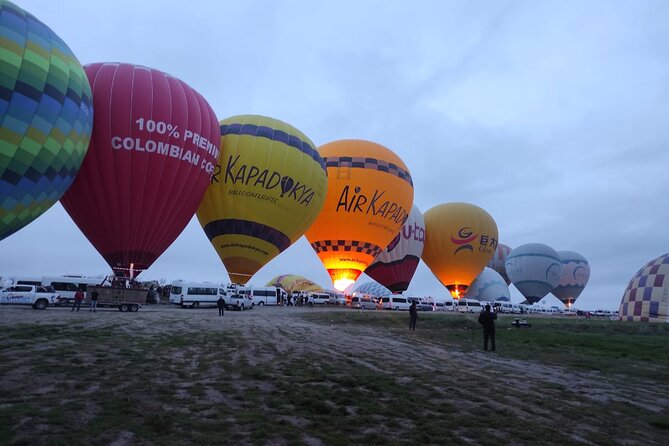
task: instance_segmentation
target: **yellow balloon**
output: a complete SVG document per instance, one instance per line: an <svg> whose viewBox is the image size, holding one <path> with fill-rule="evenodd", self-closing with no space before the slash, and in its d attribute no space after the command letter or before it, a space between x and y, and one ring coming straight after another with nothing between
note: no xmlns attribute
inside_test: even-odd
<svg viewBox="0 0 669 446"><path fill-rule="evenodd" d="M488 212L477 206L466 203L448 203L437 205L424 213L425 229L425 242L422 259L442 284L448 288L454 298L462 298L467 288L481 272L494 254L498 244L498 230L495 222Z"/></svg>
<svg viewBox="0 0 669 446"><path fill-rule="evenodd" d="M295 242L312 223L322 208L327 190L327 177L324 161L309 138L293 127L276 119L254 115L241 115L220 121L221 135L221 148L218 163L211 181L197 212L197 216L205 232L225 266L232 282L244 284L264 265Z"/></svg>
<svg viewBox="0 0 669 446"><path fill-rule="evenodd" d="M326 201L322 211L305 235L330 275L335 288L342 290L355 281L366 268L397 234L405 222L412 207L414 191L411 176L405 164L397 155L382 145L362 140L340 140L323 145L318 149L327 164L328 186Z"/></svg>

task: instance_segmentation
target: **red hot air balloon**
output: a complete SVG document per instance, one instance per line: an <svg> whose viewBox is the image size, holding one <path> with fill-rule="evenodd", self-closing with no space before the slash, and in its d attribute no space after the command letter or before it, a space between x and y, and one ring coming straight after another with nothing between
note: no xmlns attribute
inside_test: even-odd
<svg viewBox="0 0 669 446"><path fill-rule="evenodd" d="M60 201L80 229L118 275L129 276L148 268L177 237L193 216L209 183L219 152L219 129L216 115L204 98L181 80L154 69L125 63L95 63L84 67L92 88L94 107L100 107L94 117L93 132L89 149L74 183Z"/></svg>

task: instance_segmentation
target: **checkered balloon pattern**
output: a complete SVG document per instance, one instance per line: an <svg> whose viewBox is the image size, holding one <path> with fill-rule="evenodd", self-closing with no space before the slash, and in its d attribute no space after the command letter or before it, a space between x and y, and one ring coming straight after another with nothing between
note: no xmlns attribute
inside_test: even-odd
<svg viewBox="0 0 669 446"><path fill-rule="evenodd" d="M669 322L669 252L651 261L638 271L627 286L620 305L619 312L620 319L624 321Z"/></svg>
<svg viewBox="0 0 669 446"><path fill-rule="evenodd" d="M66 44L45 25L30 14L8 1L0 1L0 241L27 225L58 201L72 183L82 163L89 144L93 121L91 89L83 68Z"/></svg>

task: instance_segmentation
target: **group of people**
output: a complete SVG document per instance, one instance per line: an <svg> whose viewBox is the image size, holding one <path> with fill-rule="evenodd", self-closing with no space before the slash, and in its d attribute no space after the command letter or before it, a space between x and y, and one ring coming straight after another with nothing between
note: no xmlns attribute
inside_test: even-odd
<svg viewBox="0 0 669 446"><path fill-rule="evenodd" d="M491 306L487 303L484 310L479 314L478 321L483 327L484 348L487 352L489 343L492 351L496 351L495 338L495 321L497 318L497 313L491 310ZM414 300L409 309L409 314L410 318L409 327L410 330L415 331L418 312L416 303Z"/></svg>
<svg viewBox="0 0 669 446"><path fill-rule="evenodd" d="M73 306L71 311L80 311L81 303L85 300L85 295L83 291L79 288L75 293ZM96 290L91 293L91 305L89 311L92 312L96 312L99 294Z"/></svg>

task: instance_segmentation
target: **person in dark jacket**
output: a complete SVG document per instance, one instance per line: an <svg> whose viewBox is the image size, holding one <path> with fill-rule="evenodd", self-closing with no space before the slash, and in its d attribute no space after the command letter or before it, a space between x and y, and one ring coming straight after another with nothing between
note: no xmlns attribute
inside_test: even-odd
<svg viewBox="0 0 669 446"><path fill-rule="evenodd" d="M489 339L491 342L491 350L495 352L495 321L497 318L497 314L490 311L491 308L489 304L486 304L484 311L480 313L478 321L483 326L484 344L484 350L488 350L488 345Z"/></svg>
<svg viewBox="0 0 669 446"><path fill-rule="evenodd" d="M219 316L224 316L225 302L222 296L219 296L219 298L217 301L217 305L219 313Z"/></svg>
<svg viewBox="0 0 669 446"><path fill-rule="evenodd" d="M416 301L412 301L411 305L409 309L410 321L410 330L415 330L416 323L417 317L417 310Z"/></svg>

